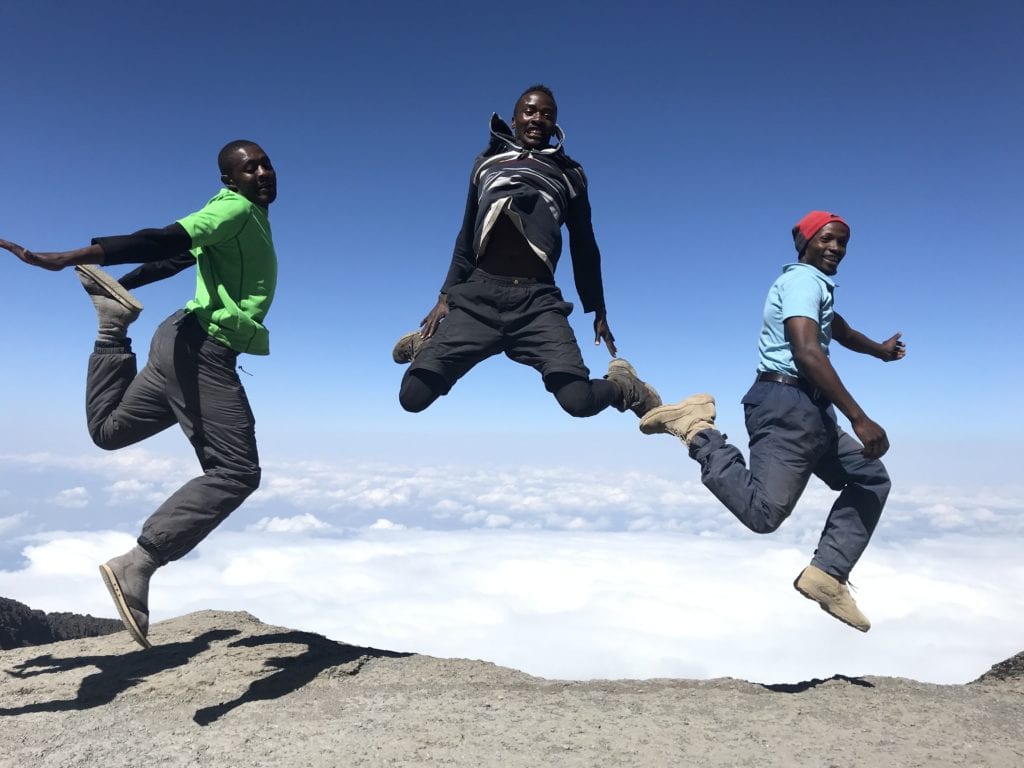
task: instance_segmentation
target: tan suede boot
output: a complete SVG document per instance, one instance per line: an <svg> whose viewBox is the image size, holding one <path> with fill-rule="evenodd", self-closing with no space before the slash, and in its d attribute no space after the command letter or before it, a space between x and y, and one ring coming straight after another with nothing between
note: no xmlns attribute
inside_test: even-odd
<svg viewBox="0 0 1024 768"><path fill-rule="evenodd" d="M675 404L665 405L654 409L642 417L639 429L645 434L670 434L679 438L688 446L695 435L704 429L714 429L714 422L716 414L714 398L708 394L697 394Z"/></svg>
<svg viewBox="0 0 1024 768"><path fill-rule="evenodd" d="M848 625L863 632L870 630L870 622L858 608L845 583L840 582L832 576L813 565L808 565L793 583L796 590L809 599L816 601L823 610Z"/></svg>

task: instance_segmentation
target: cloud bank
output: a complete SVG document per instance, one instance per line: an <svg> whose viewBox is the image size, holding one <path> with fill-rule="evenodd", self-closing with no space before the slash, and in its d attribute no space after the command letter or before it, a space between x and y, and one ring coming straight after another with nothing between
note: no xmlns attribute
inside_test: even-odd
<svg viewBox="0 0 1024 768"><path fill-rule="evenodd" d="M875 626L864 636L833 620L795 592L791 582L810 557L834 492L813 484L790 520L773 536L758 536L743 529L694 478L633 471L613 473L549 467L473 468L456 465L417 466L367 462L290 462L266 464L264 486L190 557L159 571L152 588L153 621L205 608L251 611L265 621L322 633L341 641L442 656L482 658L550 678L697 677L735 676L765 682L792 681L836 674L886 674L937 682L965 682L1024 647L1024 566L1017 565L1024 496L1012 487L974 489L925 486L895 491L871 546L854 574L857 599ZM131 546L145 512L195 470L190 460L169 460L136 450L82 460L55 454L5 457L0 593L43 609L114 615L96 572L97 564ZM27 470L39 475L38 487L52 489L34 499L10 480Z"/></svg>

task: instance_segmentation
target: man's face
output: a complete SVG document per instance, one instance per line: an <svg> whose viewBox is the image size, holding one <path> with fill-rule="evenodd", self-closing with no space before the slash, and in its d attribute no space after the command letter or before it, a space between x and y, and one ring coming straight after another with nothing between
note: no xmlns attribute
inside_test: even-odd
<svg viewBox="0 0 1024 768"><path fill-rule="evenodd" d="M543 92L530 92L521 97L515 107L513 126L515 137L519 145L527 149L535 149L548 146L555 127L557 116L557 107L553 99Z"/></svg>
<svg viewBox="0 0 1024 768"><path fill-rule="evenodd" d="M277 196L276 173L266 153L257 145L247 145L235 151L229 171L221 177L225 186L236 191L254 204L265 207L273 203Z"/></svg>
<svg viewBox="0 0 1024 768"><path fill-rule="evenodd" d="M850 231L847 226L839 222L830 222L820 229L808 243L798 261L815 267L825 274L830 276L836 274L839 263L844 257L850 236Z"/></svg>

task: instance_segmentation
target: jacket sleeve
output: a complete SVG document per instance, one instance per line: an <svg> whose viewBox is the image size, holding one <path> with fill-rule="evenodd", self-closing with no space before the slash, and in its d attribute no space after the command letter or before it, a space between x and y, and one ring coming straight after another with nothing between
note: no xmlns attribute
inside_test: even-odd
<svg viewBox="0 0 1024 768"><path fill-rule="evenodd" d="M192 245L190 236L178 222L165 227L144 229L128 235L92 238L92 243L100 246L104 253L104 266L124 264L139 264L143 265L120 278L119 282L129 290L170 277L195 263L195 258L189 251Z"/></svg>
<svg viewBox="0 0 1024 768"><path fill-rule="evenodd" d="M586 313L605 309L605 303L601 270L601 257L591 221L591 208L584 177L581 170L580 175L584 183L580 191L569 203L566 219L576 289Z"/></svg>
<svg viewBox="0 0 1024 768"><path fill-rule="evenodd" d="M104 250L104 266L124 264L143 264L160 261L171 258L192 247L192 241L185 229L178 222L160 229L154 228L140 230L129 235L92 238L92 244L98 245Z"/></svg>
<svg viewBox="0 0 1024 768"><path fill-rule="evenodd" d="M473 245L478 207L477 189L475 183L471 180L465 208L463 223L456 240L450 268L440 293L446 294L451 286L464 282L476 266L476 256L473 249Z"/></svg>
<svg viewBox="0 0 1024 768"><path fill-rule="evenodd" d="M174 256L160 261L150 262L142 265L119 279L120 284L129 290L171 277L196 264L196 260L192 253L187 250Z"/></svg>

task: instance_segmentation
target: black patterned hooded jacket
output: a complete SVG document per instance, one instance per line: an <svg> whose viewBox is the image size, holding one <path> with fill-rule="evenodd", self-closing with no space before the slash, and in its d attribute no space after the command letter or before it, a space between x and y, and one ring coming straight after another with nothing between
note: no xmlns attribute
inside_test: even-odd
<svg viewBox="0 0 1024 768"><path fill-rule="evenodd" d="M477 157L473 165L463 224L456 241L450 268L441 292L445 294L451 286L465 281L476 267L479 253L483 250L493 225L501 214L508 215L553 277L562 249L561 227L564 223L568 229L575 284L585 312L605 309L599 251L593 231L586 177L580 164L566 155L562 147L564 135L560 127L555 126L556 145L534 150L525 149L517 144L512 129L495 113L490 124L491 140L486 150Z"/></svg>

